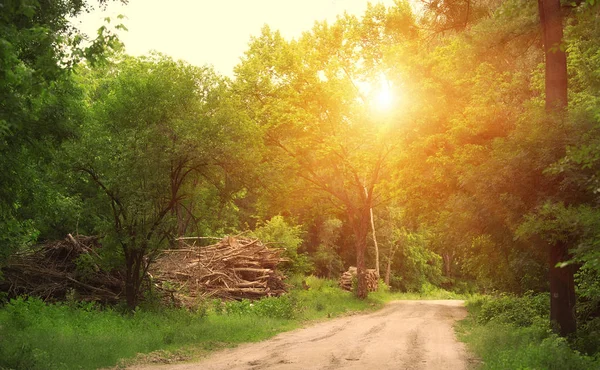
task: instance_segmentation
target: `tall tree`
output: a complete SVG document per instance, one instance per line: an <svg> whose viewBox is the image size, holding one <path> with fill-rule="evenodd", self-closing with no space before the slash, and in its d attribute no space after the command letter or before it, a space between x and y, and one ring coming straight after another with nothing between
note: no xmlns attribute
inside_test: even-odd
<svg viewBox="0 0 600 370"><path fill-rule="evenodd" d="M561 0L538 0L540 20L542 30L545 60L545 104L548 115L554 115L560 120L564 119L568 103L567 96L567 60L563 42L563 18L561 12ZM550 245L549 259L550 267L551 320L557 324L561 335L565 336L576 331L574 270L572 266L560 267L559 264L570 260L569 251L570 245L565 241L556 241Z"/></svg>
<svg viewBox="0 0 600 370"><path fill-rule="evenodd" d="M299 40L288 42L277 33L266 28L260 37L253 40L241 65L236 68L237 86L252 111L251 115L265 130L265 140L276 158L287 158L288 165L303 182L306 191L316 191L327 195L327 199L345 214L346 221L351 227L355 246L358 275L357 295L362 298L367 297L366 274L367 239L370 227L370 210L385 200L387 194L381 192L384 181L393 170L391 165L392 153L399 148L394 138L401 120L387 119L373 112L369 92L361 90L361 85L370 84L373 96L383 70L380 61L382 44L395 42L411 37L415 32L409 7L404 3L386 13L385 7L370 7L362 21L346 14L332 24L317 23L311 32L304 34Z"/></svg>
<svg viewBox="0 0 600 370"><path fill-rule="evenodd" d="M54 207L59 196L49 183L36 187L40 178L50 178L45 172L55 150L61 141L74 134L81 112L79 100L82 96L72 81L72 67L83 59L98 61L112 48L119 47L114 33L103 27L96 39L85 45L86 36L71 25L69 19L87 10L93 2L78 0L50 1L32 1L7 0L0 3L0 158L0 263L3 255L26 242L34 241L42 228L52 228L38 225L41 219L50 219L48 210ZM40 192L54 194L45 199L55 204L39 207L35 204ZM107 0L99 0L98 4L104 4ZM60 216L52 221L60 222Z"/></svg>

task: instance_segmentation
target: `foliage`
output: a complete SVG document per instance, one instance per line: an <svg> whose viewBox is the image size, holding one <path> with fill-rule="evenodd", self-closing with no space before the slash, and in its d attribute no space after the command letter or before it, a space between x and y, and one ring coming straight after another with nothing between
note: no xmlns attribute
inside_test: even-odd
<svg viewBox="0 0 600 370"><path fill-rule="evenodd" d="M598 367L598 360L581 354L570 347L566 339L559 337L551 332L548 318L549 298L546 294L520 297L502 296L498 298L482 296L469 300L467 304L469 312L469 317L460 323L458 328L459 336L482 361L482 369L532 368L551 369L589 369Z"/></svg>
<svg viewBox="0 0 600 370"><path fill-rule="evenodd" d="M268 27L251 40L232 81L216 75L210 68L199 68L158 55L136 58L112 54L119 46L113 32L104 27L90 46L65 20L87 9L86 1L8 1L0 17L0 207L0 264L15 251L38 240L61 237L75 229L102 234L108 267L125 269L131 307L141 295L144 271L160 249L181 234L221 234L250 224L256 236L285 249L286 272L335 277L346 265L373 266L369 242L371 209L385 265L390 266L392 288L424 294L453 295L439 288L469 280L482 290L519 293L548 291L548 249L559 244L567 246L570 260L561 260L559 267L579 269L576 277L581 335L572 339L579 350L596 352L600 301L600 217L599 198L600 158L600 33L594 1L574 3L564 13L564 41L556 51L567 51L570 102L564 114L545 113L545 59L537 3L518 0L461 2L449 0L425 2L424 10L414 15L408 2L397 1L393 6L370 5L362 17L345 14L333 22L319 22L297 39L289 40ZM535 340L539 350L524 344L524 352L502 352L499 367L568 365L532 364L553 350L580 365L589 360L569 353L564 342L546 333L544 296L506 297L484 303L478 325L498 329L496 340L516 326L509 342L522 343L520 337ZM307 278L308 288L283 299L254 303L206 304L200 312L208 319L213 311L236 317L255 311L254 318L297 316L297 312L338 312L337 302L347 302L347 297L330 283ZM389 112L378 111L373 102L378 87L385 85L397 95ZM83 271L92 268L90 261L80 260L77 267Z"/></svg>
<svg viewBox="0 0 600 370"><path fill-rule="evenodd" d="M323 222L318 234L319 242L315 252L312 254L311 259L315 267L315 275L330 278L336 278L341 275L344 269L344 265L341 257L338 252L339 248L338 243L340 239L343 223L342 221L336 218L329 218Z"/></svg>
<svg viewBox="0 0 600 370"><path fill-rule="evenodd" d="M311 260L315 267L315 273L319 276L330 278L334 278L339 277L344 270L344 266L340 256L333 247L323 245L319 245L313 255Z"/></svg>
<svg viewBox="0 0 600 370"><path fill-rule="evenodd" d="M256 228L253 232L253 236L266 243L273 243L275 247L284 249L283 257L289 260L283 264L283 268L291 274L306 274L311 272L313 268L306 254L298 251L303 241L302 236L302 225L290 225L282 216L278 215L273 217L263 225Z"/></svg>
<svg viewBox="0 0 600 370"><path fill-rule="evenodd" d="M81 118L81 92L72 79L71 69L83 60L99 61L113 50L119 49L120 45L114 32L104 27L98 33L97 38L84 45L87 36L69 24L69 19L87 10L90 6L88 1L10 1L3 2L0 17L0 128L0 232L0 264L6 255L40 237L55 237L54 227L61 231L65 221L71 225L75 225L69 206L73 197L67 190L53 182L64 169L54 167L51 162L56 156L56 148L62 141L76 133L76 124Z"/></svg>
<svg viewBox="0 0 600 370"><path fill-rule="evenodd" d="M340 209L353 235L357 266L360 277L358 293L363 299L367 293L362 271L366 268L365 258L370 209L385 198L379 191L390 177L391 153L398 149L393 139L398 133L398 125L388 124L388 120L372 113L374 109L357 85L364 82L375 84L381 74L387 72L376 57L380 53L382 44L413 37L415 33L414 20L409 7L405 4L389 11L383 6L370 7L362 20L346 14L332 24L317 23L311 32L304 33L300 40L288 42L280 34L265 27L260 36L253 39L241 63L236 69L236 87L249 108L251 118L264 129L268 155L285 168L284 175L292 174L302 182L285 180L285 184L296 189L309 187ZM389 22L380 22L389 15Z"/></svg>
<svg viewBox="0 0 600 370"><path fill-rule="evenodd" d="M481 327L467 327L469 333L463 336L469 346L483 361L482 369L504 369L511 368L524 369L528 368L551 369L590 369L595 368L599 365L597 361L590 357L584 356L571 349L565 339L551 333L546 324L538 324L528 327L516 327L504 324L491 324Z"/></svg>
<svg viewBox="0 0 600 370"><path fill-rule="evenodd" d="M340 315L349 311L370 310L380 306L384 299L364 301L357 299L350 294L337 288L336 282L310 277L307 282L315 287L313 291L296 291L287 296L263 299L258 301L222 302L218 300L207 302L206 309L192 312L181 309L163 308L158 311L135 310L132 314L125 316L110 308L101 308L91 303L47 304L36 298L20 298L12 300L0 309L0 368L27 368L31 369L68 368L94 369L114 366L127 358L134 358L136 354L162 350L170 351L181 348L192 347L208 350L227 345L264 340L280 332L298 327L306 320Z"/></svg>
<svg viewBox="0 0 600 370"><path fill-rule="evenodd" d="M549 316L549 294L540 294L536 295L530 294L519 298L509 295L505 295L495 298L491 298L479 303L481 306L477 315L477 322L480 324L486 324L491 321L525 327L533 325L536 320L540 320Z"/></svg>
<svg viewBox="0 0 600 370"><path fill-rule="evenodd" d="M104 235L103 244L107 250L122 256L125 269L126 300L131 308L136 306L141 287L141 280L157 251L175 236L184 234L191 219L198 219L198 211L192 207L202 196L201 188L217 188L231 169L241 165L241 158L231 143L249 143L244 159L249 162L252 157L252 133L244 121L244 116L235 112L234 103L228 92L226 82L208 68L199 68L158 55L139 58L124 57L117 62L100 69L82 71L82 81L87 87L88 121L81 127L82 135L66 146L73 168L83 176L80 181L96 188L95 196L83 200L87 205L96 207L98 220L95 231Z"/></svg>
<svg viewBox="0 0 600 370"><path fill-rule="evenodd" d="M280 319L294 319L297 314L296 310L297 310L293 297L287 295L279 297L267 297L253 302L246 299L239 301L226 302L224 305L224 312L230 315L236 315L240 316L249 315L254 315L261 317Z"/></svg>
<svg viewBox="0 0 600 370"><path fill-rule="evenodd" d="M405 234L396 258L397 272L393 276L390 283L393 288L403 291L414 292L422 292L429 285L439 286L443 280L442 273L442 258L429 247L430 241L426 233L422 232L420 233L409 233Z"/></svg>

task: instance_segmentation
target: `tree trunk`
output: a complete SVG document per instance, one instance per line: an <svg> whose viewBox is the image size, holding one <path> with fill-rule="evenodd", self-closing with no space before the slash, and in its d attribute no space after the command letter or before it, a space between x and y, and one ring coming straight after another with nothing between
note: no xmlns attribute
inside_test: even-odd
<svg viewBox="0 0 600 370"><path fill-rule="evenodd" d="M388 258L386 268L385 278L384 281L387 286L391 285L390 284L391 268L392 261L391 258Z"/></svg>
<svg viewBox="0 0 600 370"><path fill-rule="evenodd" d="M368 295L368 291L366 277L366 265L365 258L369 225L369 209L368 207L363 210L361 210L359 215L354 219L354 233L356 240L357 264L357 289L356 296L361 299L365 299Z"/></svg>
<svg viewBox="0 0 600 370"><path fill-rule="evenodd" d="M374 245L375 251L375 268L377 276L380 277L379 255L378 243L377 243L375 227L374 220L373 208L369 206L370 221L372 232L372 237ZM368 199L369 194L367 189L368 188L364 187L365 195Z"/></svg>
<svg viewBox="0 0 600 370"><path fill-rule="evenodd" d="M452 273L452 265L451 267L452 261L452 256L450 253L446 252L442 254L444 266L444 272L445 276L450 277Z"/></svg>
<svg viewBox="0 0 600 370"><path fill-rule="evenodd" d="M538 0L538 4L543 35L545 60L545 81L546 107L547 111L556 111L561 112L565 110L567 106L567 73L566 54L561 47L563 39L563 29L560 0Z"/></svg>
<svg viewBox="0 0 600 370"><path fill-rule="evenodd" d="M137 303L137 299L134 284L134 278L133 280L134 272L134 256L131 250L127 246L123 246L125 257L126 266L125 285L125 293L127 306L131 310L135 309Z"/></svg>
<svg viewBox="0 0 600 370"><path fill-rule="evenodd" d="M569 260L568 247L566 243L559 242L550 247L550 281L551 307L550 318L554 328L562 336L566 336L576 331L576 323L575 306L576 300L574 278L574 269L572 266L560 267L555 267L559 263Z"/></svg>
<svg viewBox="0 0 600 370"><path fill-rule="evenodd" d="M142 278L140 273L144 255L143 250L129 248L131 247L124 247L126 262L125 290L126 302L129 309L133 311L137 307Z"/></svg>
<svg viewBox="0 0 600 370"><path fill-rule="evenodd" d="M370 208L370 219L372 231L372 236L374 244L375 250L375 267L377 276L380 277L379 255L378 243L377 242L375 228L373 210L374 209Z"/></svg>
<svg viewBox="0 0 600 370"><path fill-rule="evenodd" d="M387 263L386 268L385 279L384 281L387 286L390 286L391 271L391 267L394 256L399 247L398 245L394 244L390 247L390 251L387 257Z"/></svg>
<svg viewBox="0 0 600 370"><path fill-rule="evenodd" d="M563 115L568 105L567 92L567 73L566 54L561 47L563 36L563 29L560 0L538 0L538 4L544 42L545 66L545 76L546 110L548 114L554 114ZM564 336L576 332L574 273L573 267L556 267L557 263L563 262L569 259L567 243L560 243L550 246L550 256L549 260L550 266L549 276L550 282L551 306L550 318L560 335Z"/></svg>

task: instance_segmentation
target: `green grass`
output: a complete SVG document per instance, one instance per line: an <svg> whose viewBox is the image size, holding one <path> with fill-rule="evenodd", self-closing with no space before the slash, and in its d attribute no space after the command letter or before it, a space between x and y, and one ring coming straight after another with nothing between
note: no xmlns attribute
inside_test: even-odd
<svg viewBox="0 0 600 370"><path fill-rule="evenodd" d="M372 293L368 300L358 300L351 293L340 290L335 282L308 277L309 290L294 290L287 295L279 298L269 298L254 302L247 301L222 303L218 301L207 301L195 312L179 309L166 309L151 311L138 310L133 315L123 315L113 309L100 309L90 304L46 304L38 299L15 299L0 309L0 368L15 369L93 369L131 363L131 359L159 361L169 358L193 358L213 349L266 339L278 333L299 327L309 321L338 316L353 312L378 309L392 297L384 291ZM143 354L154 353L149 356L139 356Z"/></svg>
<svg viewBox="0 0 600 370"><path fill-rule="evenodd" d="M277 298L267 298L257 301L224 302L213 300L202 302L195 312L179 309L141 309L130 315L124 315L110 308L101 309L93 305L73 302L62 304L46 304L38 299L15 299L0 309L0 369L91 369L111 367L139 362L157 362L197 358L209 351L242 343L259 341L314 321L382 307L387 302L394 299L449 299L462 297L439 289L430 289L428 294L389 293L383 285L380 291L371 293L367 300L358 300L352 293L340 290L336 282L311 276L290 278L290 283L296 287L287 295ZM310 289L302 289L302 279Z"/></svg>
<svg viewBox="0 0 600 370"><path fill-rule="evenodd" d="M191 344L201 344L201 348L246 342L259 341L279 332L297 327L297 322L279 318L259 317L255 315L221 315L211 314L206 316L175 309L158 312L147 312L139 311L130 316L124 316L112 310L104 310L77 308L64 305L47 305L36 299L14 301L0 311L0 367L19 369L72 369L77 368L90 369L113 366L121 359L134 357L138 353L146 353L162 349L175 349Z"/></svg>
<svg viewBox="0 0 600 370"><path fill-rule="evenodd" d="M588 369L600 369L600 360L585 356L570 348L568 341L552 333L547 317L548 296L542 295L517 298L505 296L500 298L480 297L473 298L466 303L470 315L457 325L457 332L459 337L482 362L480 368L484 370L517 369L547 369L551 370Z"/></svg>

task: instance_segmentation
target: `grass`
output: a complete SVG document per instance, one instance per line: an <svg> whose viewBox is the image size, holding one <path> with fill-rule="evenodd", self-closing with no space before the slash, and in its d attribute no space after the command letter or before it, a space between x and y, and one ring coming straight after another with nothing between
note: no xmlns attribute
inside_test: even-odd
<svg viewBox="0 0 600 370"><path fill-rule="evenodd" d="M165 361L195 358L211 350L231 346L245 342L255 342L301 326L307 322L367 310L374 310L395 297L384 291L372 293L367 300L356 299L352 294L338 289L336 282L310 277L306 279L310 290L295 289L287 295L279 298L269 298L254 302L247 301L223 303L219 301L206 301L195 313L182 309L139 310L131 315L124 315L112 309L101 309L91 304L46 304L38 299L16 299L5 305L0 311L0 368L13 369L96 369L130 364L136 361Z"/></svg>
<svg viewBox="0 0 600 370"><path fill-rule="evenodd" d="M381 308L386 302L396 299L443 299L462 298L456 294L433 288L424 293L390 293L384 286L380 291L371 293L367 300L359 300L351 293L339 289L335 281L310 277L293 277L290 282L295 287L285 296L254 301L224 302L217 300L203 301L195 312L171 308L140 309L129 315L124 315L115 309L98 307L92 304L70 302L59 304L47 304L38 299L15 299L0 309L0 369L94 369L129 365L142 362L166 362L195 359L213 350L236 345L240 343L261 341L282 332L294 329L313 321ZM303 289L302 279L310 289Z"/></svg>
<svg viewBox="0 0 600 370"><path fill-rule="evenodd" d="M498 298L482 297L475 297L466 302L470 315L457 325L457 332L460 339L465 342L471 351L482 360L480 368L484 370L517 369L581 370L594 369L600 369L600 359L582 355L570 347L566 339L559 337L552 332L548 320L547 308L550 302L547 295L531 295L519 298L506 296Z"/></svg>
<svg viewBox="0 0 600 370"><path fill-rule="evenodd" d="M147 353L158 350L172 350L191 344L196 344L205 349L244 342L258 341L270 337L275 333L297 327L297 323L292 320L265 317L234 315L202 315L174 309L152 312L137 311L132 316L124 316L115 311L63 305L47 305L36 299L14 301L0 311L0 367L19 369L71 369L75 368L90 369L113 366L121 359L134 357L138 353Z"/></svg>

